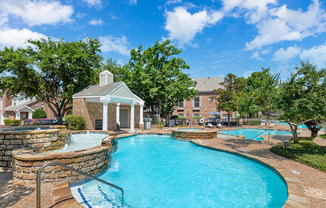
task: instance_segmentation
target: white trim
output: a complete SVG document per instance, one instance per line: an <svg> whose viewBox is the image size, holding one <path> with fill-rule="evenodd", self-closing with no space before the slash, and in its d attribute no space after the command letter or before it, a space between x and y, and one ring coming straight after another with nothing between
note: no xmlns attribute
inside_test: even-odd
<svg viewBox="0 0 326 208"><path fill-rule="evenodd" d="M32 107L27 106L23 106L23 107L13 111L18 112L19 112L23 109L26 108L33 112L34 112L34 109L30 108Z"/></svg>
<svg viewBox="0 0 326 208"><path fill-rule="evenodd" d="M86 95L88 96L74 96L71 98L99 98L102 96L92 96Z"/></svg>

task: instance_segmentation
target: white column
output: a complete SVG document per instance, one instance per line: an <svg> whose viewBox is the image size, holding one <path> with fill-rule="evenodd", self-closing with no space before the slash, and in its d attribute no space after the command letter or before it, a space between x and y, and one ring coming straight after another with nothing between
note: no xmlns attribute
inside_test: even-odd
<svg viewBox="0 0 326 208"><path fill-rule="evenodd" d="M107 131L108 129L108 102L104 102L103 105L103 121L102 125L103 123L102 129L103 131Z"/></svg>
<svg viewBox="0 0 326 208"><path fill-rule="evenodd" d="M20 120L20 111L16 111L15 114L15 118L16 120Z"/></svg>
<svg viewBox="0 0 326 208"><path fill-rule="evenodd" d="M144 124L143 121L143 108L144 104L142 102L140 105L140 119L139 124Z"/></svg>
<svg viewBox="0 0 326 208"><path fill-rule="evenodd" d="M120 103L116 103L116 123L120 125Z"/></svg>
<svg viewBox="0 0 326 208"><path fill-rule="evenodd" d="M134 105L136 104L132 103L131 104L130 119L130 131L128 132L133 133L135 132L134 127Z"/></svg>

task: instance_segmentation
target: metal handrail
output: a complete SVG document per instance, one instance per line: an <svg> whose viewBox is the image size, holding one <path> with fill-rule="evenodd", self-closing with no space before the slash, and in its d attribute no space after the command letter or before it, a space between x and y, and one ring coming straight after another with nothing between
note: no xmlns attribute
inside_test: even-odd
<svg viewBox="0 0 326 208"><path fill-rule="evenodd" d="M269 130L266 130L256 136L252 138L252 140L256 138L264 133L268 131Z"/></svg>
<svg viewBox="0 0 326 208"><path fill-rule="evenodd" d="M54 161L43 165L38 171L36 181L36 208L41 208L41 174L44 168L49 165L55 164L71 170L83 175L94 180L120 190L122 195L122 202L123 204L124 196L124 190L120 187L105 181L90 175L73 168L63 164L56 161Z"/></svg>

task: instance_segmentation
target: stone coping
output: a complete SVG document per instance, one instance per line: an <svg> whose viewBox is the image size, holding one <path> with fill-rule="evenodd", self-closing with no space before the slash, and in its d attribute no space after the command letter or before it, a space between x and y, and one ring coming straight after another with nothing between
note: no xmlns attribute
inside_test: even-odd
<svg viewBox="0 0 326 208"><path fill-rule="evenodd" d="M95 152L101 151L107 149L108 151L109 147L107 146L97 146L90 148L76 151L60 152L35 152L31 150L14 150L13 153L15 159L27 161L36 161L47 160L62 159L80 157L82 156L91 154Z"/></svg>
<svg viewBox="0 0 326 208"><path fill-rule="evenodd" d="M50 129L45 129L37 130L21 131L0 131L0 135L17 135L34 134L51 133L62 131L60 130L62 129L56 129L52 128Z"/></svg>

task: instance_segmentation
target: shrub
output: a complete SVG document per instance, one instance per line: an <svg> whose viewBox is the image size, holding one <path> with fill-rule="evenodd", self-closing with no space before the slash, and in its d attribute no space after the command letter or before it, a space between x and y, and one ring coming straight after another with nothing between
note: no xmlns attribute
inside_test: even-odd
<svg viewBox="0 0 326 208"><path fill-rule="evenodd" d="M68 127L68 129L73 130L84 130L86 126L86 122L83 116L79 115L69 115L65 116L65 122L67 123Z"/></svg>
<svg viewBox="0 0 326 208"><path fill-rule="evenodd" d="M21 121L20 120L12 119L4 119L5 126L6 125L19 125Z"/></svg>
<svg viewBox="0 0 326 208"><path fill-rule="evenodd" d="M21 121L20 120L12 119L11 121L11 125L20 125Z"/></svg>
<svg viewBox="0 0 326 208"><path fill-rule="evenodd" d="M177 119L178 117L178 115L175 115L171 116L171 119Z"/></svg>
<svg viewBox="0 0 326 208"><path fill-rule="evenodd" d="M5 126L6 125L11 125L11 119L4 119Z"/></svg>
<svg viewBox="0 0 326 208"><path fill-rule="evenodd" d="M203 117L193 117L193 119L198 119L199 120Z"/></svg>
<svg viewBox="0 0 326 208"><path fill-rule="evenodd" d="M44 118L48 117L47 116L46 112L42 109L37 109L33 112L32 117L33 119Z"/></svg>

